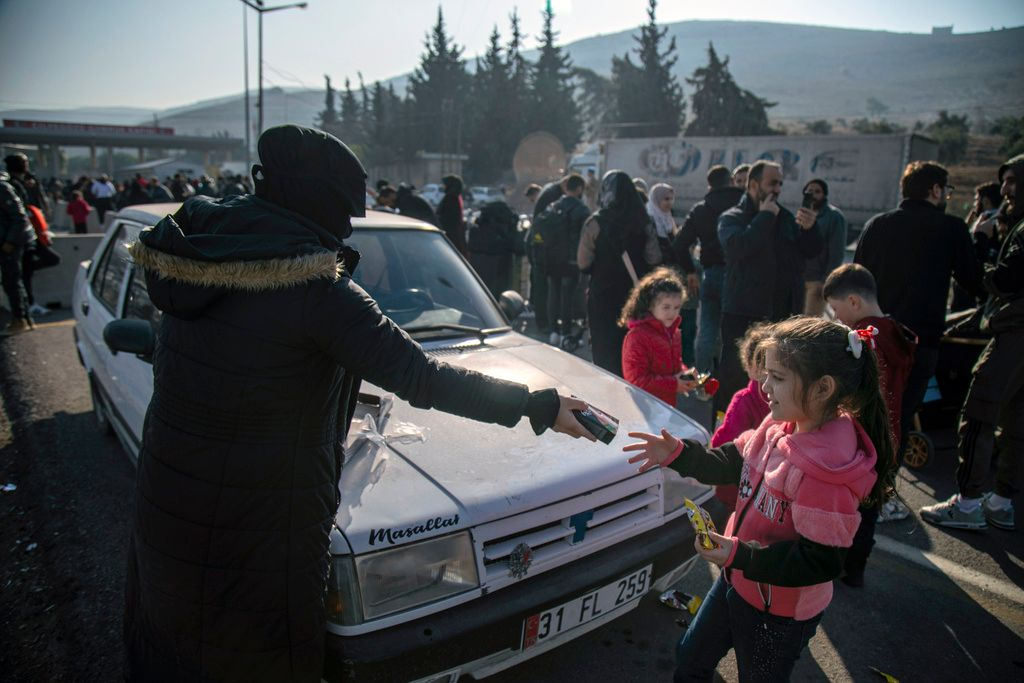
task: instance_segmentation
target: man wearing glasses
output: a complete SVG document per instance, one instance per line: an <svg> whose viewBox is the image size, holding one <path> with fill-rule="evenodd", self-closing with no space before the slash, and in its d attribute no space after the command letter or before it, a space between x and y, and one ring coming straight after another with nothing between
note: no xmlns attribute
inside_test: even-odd
<svg viewBox="0 0 1024 683"><path fill-rule="evenodd" d="M879 303L883 311L915 332L919 339L913 366L903 395L900 448L900 456L916 412L923 400L929 379L935 373L940 339L944 331L951 277L974 296L983 296L982 271L966 224L961 218L945 213L948 198L953 190L947 169L934 162L915 161L907 165L901 179L902 200L896 209L875 216L866 223L853 260L869 269L877 282Z"/></svg>

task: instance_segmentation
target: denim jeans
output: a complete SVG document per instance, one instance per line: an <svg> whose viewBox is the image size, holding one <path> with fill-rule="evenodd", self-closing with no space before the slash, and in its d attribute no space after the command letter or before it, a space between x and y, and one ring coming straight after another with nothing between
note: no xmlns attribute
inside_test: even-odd
<svg viewBox="0 0 1024 683"><path fill-rule="evenodd" d="M548 291L547 307L548 321L552 331L565 335L571 333L574 296L579 280L579 272L574 266L569 266L555 274L548 273L547 287Z"/></svg>
<svg viewBox="0 0 1024 683"><path fill-rule="evenodd" d="M712 372L716 365L716 359L720 359L722 350L721 325L721 300L725 270L725 265L705 267L700 292L700 306L695 355L696 367L703 372Z"/></svg>
<svg viewBox="0 0 1024 683"><path fill-rule="evenodd" d="M695 618L678 644L676 651L677 668L674 677L674 683L689 681L713 681L717 664L731 647L735 651L740 681L788 681L796 662L816 630L822 614L805 621L768 614L750 605L720 575L708 593Z"/></svg>

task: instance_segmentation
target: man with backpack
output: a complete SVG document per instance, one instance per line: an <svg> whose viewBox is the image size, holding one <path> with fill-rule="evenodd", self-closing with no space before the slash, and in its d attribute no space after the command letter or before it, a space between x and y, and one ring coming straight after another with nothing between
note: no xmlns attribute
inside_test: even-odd
<svg viewBox="0 0 1024 683"><path fill-rule="evenodd" d="M542 268L547 280L547 311L551 326L549 342L553 345L559 345L563 336L571 332L573 296L579 281L580 272L576 260L577 248L582 227L589 215L589 210L582 200L586 187L586 182L582 176L574 173L568 176L563 183L564 194L541 212L534 221L534 229L542 244Z"/></svg>
<svg viewBox="0 0 1024 683"><path fill-rule="evenodd" d="M518 234L518 216L505 201L497 200L484 204L469 232L468 246L470 263L496 299L500 298L501 293L511 287L512 270L515 255L525 255L525 244Z"/></svg>

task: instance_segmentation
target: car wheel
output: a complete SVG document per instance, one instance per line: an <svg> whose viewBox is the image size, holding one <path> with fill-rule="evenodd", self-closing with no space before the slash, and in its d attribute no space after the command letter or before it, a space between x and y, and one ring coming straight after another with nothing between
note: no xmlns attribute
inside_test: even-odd
<svg viewBox="0 0 1024 683"><path fill-rule="evenodd" d="M912 431L908 433L903 459L904 463L910 468L915 470L925 467L932 458L934 453L934 446L932 441L928 435L923 432L917 431Z"/></svg>
<svg viewBox="0 0 1024 683"><path fill-rule="evenodd" d="M94 379L90 378L90 392L96 424L96 428L99 433L103 435L113 435L114 431L106 406Z"/></svg>

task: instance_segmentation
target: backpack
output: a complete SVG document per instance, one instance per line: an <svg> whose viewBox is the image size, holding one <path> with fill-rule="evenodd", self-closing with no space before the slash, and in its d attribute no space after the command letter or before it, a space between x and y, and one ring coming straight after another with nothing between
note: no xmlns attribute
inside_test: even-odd
<svg viewBox="0 0 1024 683"><path fill-rule="evenodd" d="M548 269L566 265L573 260L569 251L569 218L567 208L564 202L560 199L547 207L533 222L534 245L541 247L543 264Z"/></svg>

